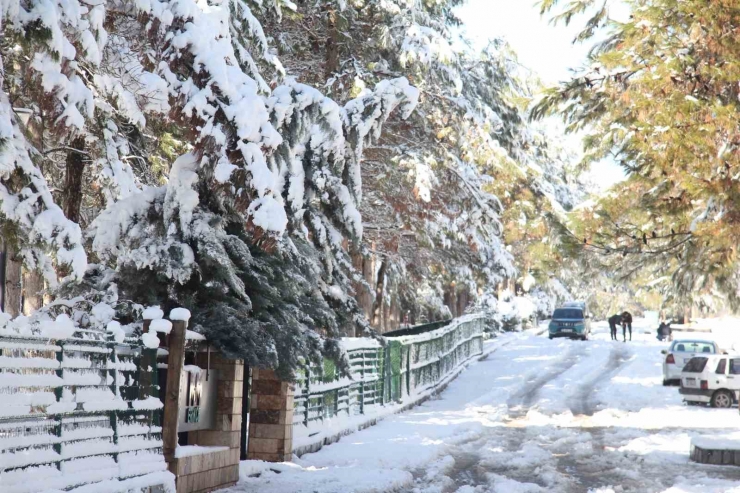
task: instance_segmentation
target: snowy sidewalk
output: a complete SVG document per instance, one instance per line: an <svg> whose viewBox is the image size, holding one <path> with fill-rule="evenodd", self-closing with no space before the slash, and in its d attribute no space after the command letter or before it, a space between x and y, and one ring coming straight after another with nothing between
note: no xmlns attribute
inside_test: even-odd
<svg viewBox="0 0 740 493"><path fill-rule="evenodd" d="M719 468L689 463L688 456L692 436L721 436L740 426L738 411L688 407L682 404L676 388L662 387L660 345L651 335L636 334L634 343L609 342L605 328L600 327L594 341L550 341L545 337L517 334L488 344L500 349L462 373L439 397L400 415L390 416L376 426L351 435L317 453L305 455L293 464L243 463L241 481L231 492L288 493L312 492L327 493L400 491L417 493L556 492L664 491L673 493L740 492L740 468Z"/></svg>

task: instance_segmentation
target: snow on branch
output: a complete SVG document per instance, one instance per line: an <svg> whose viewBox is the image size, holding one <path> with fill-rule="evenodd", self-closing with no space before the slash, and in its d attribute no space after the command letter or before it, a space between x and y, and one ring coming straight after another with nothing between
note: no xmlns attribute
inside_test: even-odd
<svg viewBox="0 0 740 493"><path fill-rule="evenodd" d="M259 227L271 234L279 236L285 228L286 222L279 195L277 177L267 165L265 153L279 145L282 139L270 123L265 101L260 94L260 84L241 69L232 41L232 11L228 2L213 2L209 4L192 0L174 0L170 2L155 0L142 0L138 5L141 11L153 19L161 55L157 69L160 76L166 81L175 113L187 127L192 128L196 155L202 156L199 173L222 188L230 205L239 208ZM242 14L247 7L241 4Z"/></svg>
<svg viewBox="0 0 740 493"><path fill-rule="evenodd" d="M383 124L397 107L401 107L401 116L404 120L409 117L416 107L419 99L419 93L418 89L410 85L406 77L380 81L373 91L366 90L358 97L346 104L344 108L344 118L345 134L354 156L349 169L350 189L357 201L361 200L361 175L360 164L364 147L370 139L379 139Z"/></svg>
<svg viewBox="0 0 740 493"><path fill-rule="evenodd" d="M87 264L87 258L82 242L82 234L79 226L66 218L62 210L54 201L46 180L39 169L31 160L28 145L17 124L7 95L4 90L0 90L0 215L18 228L20 234L18 240L23 247L42 245L52 249L59 264L69 266L74 277L80 279L84 274ZM50 277L49 271L44 270L53 285L57 280ZM0 71L0 88L3 81ZM0 70L3 63L0 58Z"/></svg>

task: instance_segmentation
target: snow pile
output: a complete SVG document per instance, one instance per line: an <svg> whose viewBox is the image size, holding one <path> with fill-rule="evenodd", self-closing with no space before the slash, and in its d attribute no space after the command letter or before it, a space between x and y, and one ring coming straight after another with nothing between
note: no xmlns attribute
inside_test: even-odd
<svg viewBox="0 0 740 493"><path fill-rule="evenodd" d="M66 339L71 337L74 333L76 329L71 319L65 314L61 314L53 321L42 321L40 324L40 334L44 337L51 339Z"/></svg>
<svg viewBox="0 0 740 493"><path fill-rule="evenodd" d="M160 341L157 336L156 332L146 332L141 335L141 340L145 347L152 349L155 349L159 347Z"/></svg>
<svg viewBox="0 0 740 493"><path fill-rule="evenodd" d="M169 320L161 319L155 319L157 320L152 320L149 327L151 331L164 333L165 334L169 334L172 329L172 324Z"/></svg>
<svg viewBox="0 0 740 493"><path fill-rule="evenodd" d="M181 321L188 322L191 316L190 311L184 308L176 308L171 310L170 315L170 320L175 321Z"/></svg>
<svg viewBox="0 0 740 493"><path fill-rule="evenodd" d="M740 433L735 433L731 435L719 438L715 436L698 436L691 438L691 447L697 447L709 450L727 450L740 451Z"/></svg>
<svg viewBox="0 0 740 493"><path fill-rule="evenodd" d="M204 446L192 445L186 446L178 445L175 452L175 457L178 458L188 457L198 455L210 454L210 453L226 451L231 449L227 446Z"/></svg>
<svg viewBox="0 0 740 493"><path fill-rule="evenodd" d="M155 320L164 318L164 313L159 306L150 306L143 310L142 315L143 320Z"/></svg>
<svg viewBox="0 0 740 493"><path fill-rule="evenodd" d="M106 330L113 335L115 341L120 344L124 341L126 333L121 327L120 323L116 321L112 321L107 324Z"/></svg>

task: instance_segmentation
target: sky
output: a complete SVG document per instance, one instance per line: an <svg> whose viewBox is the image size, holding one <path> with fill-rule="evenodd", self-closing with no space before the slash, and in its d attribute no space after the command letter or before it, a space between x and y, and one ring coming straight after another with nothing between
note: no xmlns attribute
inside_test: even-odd
<svg viewBox="0 0 740 493"><path fill-rule="evenodd" d="M585 20L577 17L569 26L552 26L547 15L541 17L535 0L468 0L466 4L458 9L457 13L463 22L467 37L483 46L487 39L499 37L506 39L516 52L521 64L538 74L543 82L549 85L568 79L570 75L570 69L579 67L585 59L590 45L573 44L572 41ZM605 161L593 165L587 177L603 190L624 178L624 171L612 161ZM619 16L624 14L624 8L617 5L611 14ZM580 146L577 138L568 138L576 146Z"/></svg>

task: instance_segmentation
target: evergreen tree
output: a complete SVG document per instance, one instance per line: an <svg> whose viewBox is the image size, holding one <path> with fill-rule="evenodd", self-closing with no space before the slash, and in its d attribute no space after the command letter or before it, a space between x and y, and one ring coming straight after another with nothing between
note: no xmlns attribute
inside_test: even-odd
<svg viewBox="0 0 740 493"><path fill-rule="evenodd" d="M685 299L719 290L736 306L740 300L734 278L738 269L736 249L736 178L738 110L736 57L738 40L729 35L739 18L736 7L726 2L644 0L631 3L631 18L625 23L610 23L607 9L595 9L580 38L588 39L600 25L609 28L609 36L593 48L588 66L561 87L553 89L542 101L535 114L561 113L572 130L582 128L588 131L586 160L593 161L613 154L629 173L629 179L617 187L592 213L600 219L586 224L577 234L592 248L624 260L619 267L626 275L651 268L657 277L671 276L675 295ZM578 6L569 3L559 17L567 22L593 2L578 2ZM551 0L542 3L545 10L556 7L559 2Z"/></svg>

